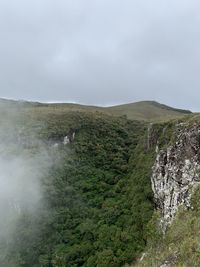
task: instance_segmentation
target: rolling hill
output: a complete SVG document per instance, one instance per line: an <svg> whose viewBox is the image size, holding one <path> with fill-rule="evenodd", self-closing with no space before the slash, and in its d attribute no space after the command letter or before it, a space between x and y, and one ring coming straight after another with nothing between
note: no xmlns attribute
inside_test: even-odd
<svg viewBox="0 0 200 267"><path fill-rule="evenodd" d="M105 110L109 111L112 115L117 115L119 116L126 115L128 119L135 120L154 121L158 121L171 119L181 117L184 115L192 113L190 111L173 108L163 104L161 104L155 101L142 101L140 102L132 103L110 107Z"/></svg>
<svg viewBox="0 0 200 267"><path fill-rule="evenodd" d="M179 118L192 113L191 111L187 110L178 109L159 103L155 101L143 101L127 104L105 107L91 106L78 104L68 103L55 103L49 104L36 102L18 101L8 100L4 99L0 99L0 107L5 107L5 105L10 107L12 106L17 107L15 106L30 108L37 108L37 111L48 113L48 112L63 113L71 111L88 112L97 113L95 112L106 113L107 115L118 116L124 116L131 120L147 121L167 121L167 120Z"/></svg>

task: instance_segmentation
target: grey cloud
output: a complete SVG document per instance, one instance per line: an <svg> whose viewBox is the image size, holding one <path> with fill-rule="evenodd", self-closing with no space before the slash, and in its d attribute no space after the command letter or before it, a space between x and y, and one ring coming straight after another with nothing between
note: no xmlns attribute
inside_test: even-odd
<svg viewBox="0 0 200 267"><path fill-rule="evenodd" d="M70 101L88 104L101 104L106 105L148 99L154 99L175 106L199 110L198 96L199 96L200 40L200 19L198 14L200 3L196 0L133 0L100 0L39 0L30 1L20 0L1 0L0 5L0 71L1 75L0 84L0 96L12 98L45 101Z"/></svg>

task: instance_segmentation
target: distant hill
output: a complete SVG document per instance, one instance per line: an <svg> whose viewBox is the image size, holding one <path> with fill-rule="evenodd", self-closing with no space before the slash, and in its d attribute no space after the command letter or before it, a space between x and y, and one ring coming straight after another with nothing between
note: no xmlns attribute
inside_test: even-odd
<svg viewBox="0 0 200 267"><path fill-rule="evenodd" d="M192 113L191 111L174 108L163 104L161 104L155 101L143 101L139 102L108 107L87 106L85 105L66 103L60 104L54 103L56 104L47 104L42 107L48 107L49 109L54 108L55 111L72 111L97 112L106 113L113 116L126 116L129 120L152 121L163 121L178 118Z"/></svg>
<svg viewBox="0 0 200 267"><path fill-rule="evenodd" d="M38 102L34 102L21 100L16 100L8 99L0 98L0 107L23 107L38 106L43 106L43 104Z"/></svg>
<svg viewBox="0 0 200 267"><path fill-rule="evenodd" d="M109 111L112 115L117 115L119 116L126 115L128 119L136 120L155 121L166 120L181 117L188 114L191 114L192 112L188 110L185 110L173 108L163 104L161 104L155 101L142 101L140 102L132 103L110 107L105 110Z"/></svg>
<svg viewBox="0 0 200 267"><path fill-rule="evenodd" d="M108 107L103 107L83 105L79 104L67 103L45 103L22 101L17 101L4 99L0 99L0 107L24 107L28 108L28 107L32 108L36 107L40 109L40 112L50 112L61 113L70 111L95 112L105 113L109 115L116 116L126 116L129 120L152 121L160 121L178 118L192 113L191 111L174 108L163 104L161 104L155 101L144 101L133 103L114 106Z"/></svg>

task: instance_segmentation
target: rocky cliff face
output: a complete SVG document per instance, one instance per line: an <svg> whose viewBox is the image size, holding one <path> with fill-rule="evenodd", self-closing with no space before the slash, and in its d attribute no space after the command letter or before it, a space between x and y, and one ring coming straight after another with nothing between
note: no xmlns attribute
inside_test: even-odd
<svg viewBox="0 0 200 267"><path fill-rule="evenodd" d="M176 125L174 133L174 144L162 149L159 149L159 143L156 149L157 156L154 165L151 179L155 202L156 206L161 210L162 218L161 225L164 232L167 226L167 225L171 223L180 205L184 205L186 208L190 208L190 203L191 195L195 187L200 184L200 125L194 124L190 126L184 123L181 123Z"/></svg>

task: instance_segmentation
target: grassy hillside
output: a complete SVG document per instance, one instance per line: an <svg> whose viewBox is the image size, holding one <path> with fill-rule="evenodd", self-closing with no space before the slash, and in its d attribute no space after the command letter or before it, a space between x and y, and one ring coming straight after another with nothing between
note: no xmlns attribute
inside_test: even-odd
<svg viewBox="0 0 200 267"><path fill-rule="evenodd" d="M154 101L142 101L140 102L111 107L107 109L111 114L120 116L122 115L126 115L128 119L134 120L155 121L160 121L173 119L178 118L191 113L190 111L172 108L168 106L161 104L158 103Z"/></svg>
<svg viewBox="0 0 200 267"><path fill-rule="evenodd" d="M45 104L34 102L18 102L10 100L0 100L0 106L5 107L4 106L9 104L10 107L15 106L19 106L36 108L40 108L41 112L46 112L50 111L50 112L54 110L55 113L59 113L73 111L96 113L103 113L108 115L117 116L124 116L131 120L150 121L164 121L172 119L180 118L191 113L190 111L173 108L159 103L154 101L144 101L116 106L106 107L102 107L90 106L75 104L66 103L54 104Z"/></svg>
<svg viewBox="0 0 200 267"><path fill-rule="evenodd" d="M53 108L56 110L60 109L67 111L71 110L76 111L89 111L94 113L97 112L105 113L109 115L116 116L124 116L131 120L150 121L163 121L182 117L191 113L190 111L172 108L168 106L158 103L154 101L140 101L142 102L138 102L134 103L108 107L103 107L87 106L75 104L52 104L47 106Z"/></svg>

